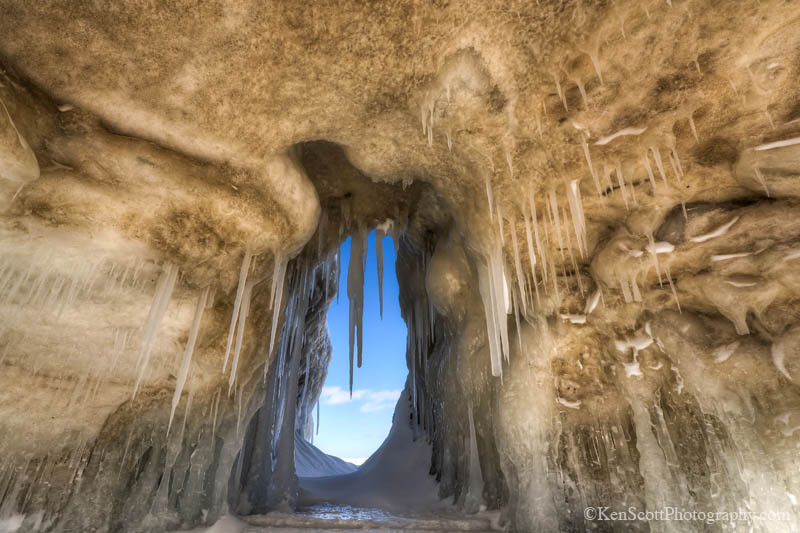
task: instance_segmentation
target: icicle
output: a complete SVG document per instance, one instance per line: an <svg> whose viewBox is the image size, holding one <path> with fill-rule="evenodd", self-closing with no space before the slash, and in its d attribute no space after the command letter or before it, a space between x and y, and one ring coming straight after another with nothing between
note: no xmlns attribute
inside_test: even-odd
<svg viewBox="0 0 800 533"><path fill-rule="evenodd" d="M753 169L756 176L759 181L763 187L765 191L767 197L770 197L769 188L768 190L767 184L763 175L763 174L758 166L754 165L753 164Z"/></svg>
<svg viewBox="0 0 800 533"><path fill-rule="evenodd" d="M506 159L509 170L509 174L512 179L514 177L513 173L513 169L512 158L511 153L507 151L506 154Z"/></svg>
<svg viewBox="0 0 800 533"><path fill-rule="evenodd" d="M584 139L581 144L585 157L587 163L592 177L598 194L600 196L602 196L602 190L597 173L593 166L588 144Z"/></svg>
<svg viewBox="0 0 800 533"><path fill-rule="evenodd" d="M665 265L665 272L672 294L677 306L679 313L683 313L682 312L676 289L673 283L670 272L669 265Z"/></svg>
<svg viewBox="0 0 800 533"><path fill-rule="evenodd" d="M664 170L663 164L659 149L656 145L649 148L652 150L655 161L660 174L665 185L667 185L667 181L666 174Z"/></svg>
<svg viewBox="0 0 800 533"><path fill-rule="evenodd" d="M532 234L530 221L526 215L524 207L523 208L523 216L525 224L526 234L526 241L528 246L530 267L531 268L532 282L536 295L537 305L541 305L537 278L535 269L536 257L534 250Z"/></svg>
<svg viewBox="0 0 800 533"><path fill-rule="evenodd" d="M531 211L531 217L534 230L534 234L537 250L542 263L543 280L546 285L548 274L546 266L547 262L547 256L541 242L537 211L533 192L532 189L529 193L529 203Z"/></svg>
<svg viewBox="0 0 800 533"><path fill-rule="evenodd" d="M684 175L680 160L677 153L674 148L670 150L669 156L671 164L677 180L678 184L682 186L682 178Z"/></svg>
<svg viewBox="0 0 800 533"><path fill-rule="evenodd" d="M379 228L376 231L376 250L377 272L379 291L380 316L382 319L383 303L383 273L384 269L382 240L385 232Z"/></svg>
<svg viewBox="0 0 800 533"><path fill-rule="evenodd" d="M554 78L558 95L565 109L565 111L569 112L568 105L561 86L560 81L556 73L553 73Z"/></svg>
<svg viewBox="0 0 800 533"><path fill-rule="evenodd" d="M273 312L270 339L269 350L266 355L268 362L273 350L276 332L280 314L285 277L288 259L276 253L274 260L274 268L272 284L271 308ZM265 375L267 370L268 365L265 363Z"/></svg>
<svg viewBox="0 0 800 533"><path fill-rule="evenodd" d="M244 256L242 264L240 268L239 282L235 298L232 316L226 346L222 370L223 375L226 370L234 336L234 333L245 288L249 269L252 258L252 254L246 250Z"/></svg>
<svg viewBox="0 0 800 533"><path fill-rule="evenodd" d="M253 285L252 283L248 283L245 290L238 319L238 326L236 336L236 341L230 376L229 377L229 395L231 394L236 377L239 359L243 343L244 332L249 311Z"/></svg>
<svg viewBox="0 0 800 533"><path fill-rule="evenodd" d="M553 225L555 226L558 243L562 261L565 259L564 252L564 246L560 220L558 204L554 189L550 189L548 192L550 203L551 214L553 218Z"/></svg>
<svg viewBox="0 0 800 533"><path fill-rule="evenodd" d="M362 367L363 313L363 297L364 273L367 245L366 232L362 231L352 237L351 241L347 288L349 303L349 364L350 372L349 379L350 393L352 398L354 350L354 344L357 330L357 367Z"/></svg>
<svg viewBox="0 0 800 533"><path fill-rule="evenodd" d="M573 227L575 233L578 250L582 258L585 258L587 253L586 240L586 235L585 218L578 183L579 179L574 179L567 184L566 188L569 206L572 219Z"/></svg>
<svg viewBox="0 0 800 533"><path fill-rule="evenodd" d="M692 114L690 114L689 117L689 123L691 131L695 139L696 143L699 143L699 139L696 127Z"/></svg>
<svg viewBox="0 0 800 533"><path fill-rule="evenodd" d="M516 223L512 220L510 224L514 257L514 261L518 286L522 302L522 306L523 312L527 314L527 295L525 287L525 280L523 276L522 271L516 227Z"/></svg>
<svg viewBox="0 0 800 533"><path fill-rule="evenodd" d="M166 263L159 280L147 320L143 331L141 344L137 360L139 371L133 392L132 399L134 399L146 371L159 327L164 316L177 280L178 270L176 266L171 263Z"/></svg>
<svg viewBox="0 0 800 533"><path fill-rule="evenodd" d="M453 145L452 141L452 137L450 129L449 128L446 132L446 138L448 149L448 151L452 151L452 147Z"/></svg>
<svg viewBox="0 0 800 533"><path fill-rule="evenodd" d="M210 290L207 287L199 296L182 361L178 374L176 384L171 406L171 411L168 425L167 434L168 436L175 411L180 400L183 388L187 379L193 353L195 347L204 310L205 310Z"/></svg>
<svg viewBox="0 0 800 533"><path fill-rule="evenodd" d="M650 163L648 155L648 151L645 151L643 158L643 161L653 190L653 194L655 194L656 185L655 180L654 174Z"/></svg>
<svg viewBox="0 0 800 533"><path fill-rule="evenodd" d="M585 85L583 81L580 77L574 77L573 80L578 88L583 100L585 108L588 109L589 105L588 101L588 97L585 89Z"/></svg>

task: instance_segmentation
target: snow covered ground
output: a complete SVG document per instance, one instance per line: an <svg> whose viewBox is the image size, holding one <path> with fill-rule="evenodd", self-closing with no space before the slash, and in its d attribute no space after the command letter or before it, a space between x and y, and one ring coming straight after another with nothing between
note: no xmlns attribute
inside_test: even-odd
<svg viewBox="0 0 800 533"><path fill-rule="evenodd" d="M294 451L296 473L300 477L317 477L332 476L351 473L357 469L356 465L345 461L342 459L326 454L312 444L305 440L298 433L295 436L295 453Z"/></svg>
<svg viewBox="0 0 800 533"><path fill-rule="evenodd" d="M499 531L499 512L484 512L466 516L452 505L450 500L438 500L438 485L429 472L431 452L430 447L422 438L416 440L409 422L411 410L409 395L405 391L398 400L393 419L392 429L381 447L360 467L324 453L298 436L296 440L295 460L300 479L301 493L296 514L275 513L258 516L249 516L242 519L226 516L208 529L197 529L192 533L259 533L273 531L277 532L392 531L418 532ZM322 474L347 468L347 473L317 477Z"/></svg>
<svg viewBox="0 0 800 533"><path fill-rule="evenodd" d="M301 492L299 506L304 507L322 503L329 503L362 507L373 507L400 514L437 510L450 507L449 501L443 502L438 499L438 485L434 477L429 475L431 452L430 446L421 438L415 441L409 422L410 410L408 395L404 392L399 399L394 413L392 429L380 448L354 472L343 475L311 478L301 477L300 482Z"/></svg>

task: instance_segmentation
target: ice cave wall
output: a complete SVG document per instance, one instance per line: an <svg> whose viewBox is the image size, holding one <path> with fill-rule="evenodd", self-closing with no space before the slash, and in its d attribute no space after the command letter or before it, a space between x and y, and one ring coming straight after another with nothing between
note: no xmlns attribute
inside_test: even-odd
<svg viewBox="0 0 800 533"><path fill-rule="evenodd" d="M799 8L789 1L516 2L308 3L210 2L176 9L123 1L105 9L60 2L0 1L0 181L2 209L0 272L0 516L24 514L23 529L114 531L195 525L224 513L291 507L296 488L290 453L294 430L307 431L329 356L322 316L335 291L338 243L378 227L396 237L402 311L409 327L408 359L417 435L432 442L431 473L440 480L440 494L468 510L500 507L515 531L585 530L584 506L794 512L794 521L759 521L757 531L797 529L800 350L800 193ZM651 522L602 524L616 530L696 531L705 524Z"/></svg>

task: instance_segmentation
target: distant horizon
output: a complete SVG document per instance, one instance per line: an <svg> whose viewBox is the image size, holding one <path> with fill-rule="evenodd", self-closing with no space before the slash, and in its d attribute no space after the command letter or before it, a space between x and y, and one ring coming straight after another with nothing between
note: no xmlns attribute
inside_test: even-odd
<svg viewBox="0 0 800 533"><path fill-rule="evenodd" d="M405 386L408 370L406 364L406 349L407 327L400 314L398 285L395 268L396 255L391 237L383 238L384 269L383 284L383 320L380 315L375 242L375 231L369 234L366 267L364 275L363 358L362 368L354 368L353 394L351 400L349 389L349 301L347 295L347 275L350 256L350 237L340 246L341 270L339 274L339 290L338 303L335 297L326 316L333 349L332 357L320 400L320 415L319 434L314 436L313 444L325 453L359 465L377 450L388 435L396 402Z"/></svg>

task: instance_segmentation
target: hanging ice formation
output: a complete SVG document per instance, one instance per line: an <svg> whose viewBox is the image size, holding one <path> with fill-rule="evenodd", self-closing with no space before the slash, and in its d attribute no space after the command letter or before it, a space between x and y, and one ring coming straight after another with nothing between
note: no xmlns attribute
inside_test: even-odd
<svg viewBox="0 0 800 533"><path fill-rule="evenodd" d="M502 358L508 359L509 352L507 318L505 310L505 298L503 260L503 253L499 243L493 241L488 252L478 267L479 281L479 288L484 307L490 353L492 375L496 377L502 377Z"/></svg>
<svg viewBox="0 0 800 533"><path fill-rule="evenodd" d="M367 232L362 229L356 234L352 236L350 250L350 259L348 271L347 288L349 303L349 387L352 398L354 351L354 343L357 338L357 367L362 367L363 350L363 295L364 273L367 249Z"/></svg>
<svg viewBox="0 0 800 533"><path fill-rule="evenodd" d="M132 399L134 399L146 371L158 330L167 308L178 277L178 268L171 263L165 263L163 270L158 282L146 324L143 330L141 343L137 361L138 376L133 390Z"/></svg>
<svg viewBox="0 0 800 533"><path fill-rule="evenodd" d="M231 394L235 380L238 366L239 359L243 343L244 331L246 326L246 322L249 312L253 286L253 282L248 282L245 289L239 315L234 354L229 381L229 395Z"/></svg>
<svg viewBox="0 0 800 533"><path fill-rule="evenodd" d="M239 280L230 324L223 363L222 371L223 375L226 371L237 322L239 315L248 275L252 258L252 254L246 249L240 270Z"/></svg>
<svg viewBox="0 0 800 533"><path fill-rule="evenodd" d="M269 349L267 353L267 360L271 355L274 347L274 343L281 306L284 287L284 280L286 272L288 259L276 253L274 260L274 268L272 284L272 292L270 302L270 307L273 311Z"/></svg>
<svg viewBox="0 0 800 533"><path fill-rule="evenodd" d="M514 261L518 287L520 294L523 312L527 313L527 294L525 288L525 279L522 271L516 227L516 223L513 219L510 224L514 257Z"/></svg>
<svg viewBox="0 0 800 533"><path fill-rule="evenodd" d="M181 365L178 374L174 393L171 406L171 411L167 431L168 436L173 418L181 397L184 385L185 385L197 339L200 325L205 308L209 298L210 289L206 288L202 292L198 299L192 324L190 330Z"/></svg>
<svg viewBox="0 0 800 533"><path fill-rule="evenodd" d="M584 259L587 255L586 238L586 232L585 219L580 191L578 185L579 179L574 179L568 183L566 187L568 202L572 218L573 227L576 237L579 252Z"/></svg>
<svg viewBox="0 0 800 533"><path fill-rule="evenodd" d="M379 293L379 302L380 316L382 319L383 303L383 273L384 269L383 254L383 247L382 240L385 234L382 228L378 227L375 231L376 239L376 251L377 273Z"/></svg>

